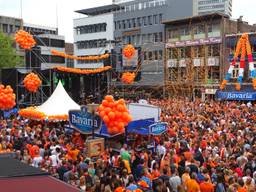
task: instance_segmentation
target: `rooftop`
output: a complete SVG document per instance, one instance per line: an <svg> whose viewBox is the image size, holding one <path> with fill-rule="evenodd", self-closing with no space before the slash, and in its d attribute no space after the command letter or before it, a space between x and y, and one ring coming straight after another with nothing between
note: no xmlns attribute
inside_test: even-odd
<svg viewBox="0 0 256 192"><path fill-rule="evenodd" d="M123 9L123 7L119 5L113 4L109 5L108 5L97 7L85 9L74 11L77 13L78 13L90 16L100 15L101 14L108 13L118 10Z"/></svg>
<svg viewBox="0 0 256 192"><path fill-rule="evenodd" d="M202 15L194 16L180 19L165 21L161 22L164 24L169 24L173 25L186 23L192 21L199 21L211 19L222 18L222 17L229 18L229 16L228 15L217 12L214 13L213 13Z"/></svg>

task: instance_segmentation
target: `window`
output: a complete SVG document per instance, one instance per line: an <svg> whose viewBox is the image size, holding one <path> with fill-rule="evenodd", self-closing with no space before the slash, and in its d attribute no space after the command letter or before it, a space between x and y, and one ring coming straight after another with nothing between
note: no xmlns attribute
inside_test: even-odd
<svg viewBox="0 0 256 192"><path fill-rule="evenodd" d="M153 58L152 59L153 55L152 51L149 51L148 54L148 60L152 60Z"/></svg>
<svg viewBox="0 0 256 192"><path fill-rule="evenodd" d="M10 29L10 31L9 29L10 33L13 33L14 32L13 27L13 25L9 25Z"/></svg>
<svg viewBox="0 0 256 192"><path fill-rule="evenodd" d="M156 51L158 50L154 51L154 58L152 59L157 60L158 60L158 51Z"/></svg>
<svg viewBox="0 0 256 192"><path fill-rule="evenodd" d="M221 56L220 55L220 47L217 43L216 45L210 45L208 48L208 56L213 57Z"/></svg>
<svg viewBox="0 0 256 192"><path fill-rule="evenodd" d="M147 52L144 52L144 60L147 60Z"/></svg>
<svg viewBox="0 0 256 192"><path fill-rule="evenodd" d="M152 19L152 15L150 16L148 16L148 24L151 25L153 24Z"/></svg>
<svg viewBox="0 0 256 192"><path fill-rule="evenodd" d="M159 14L159 23L162 23L162 14Z"/></svg>
<svg viewBox="0 0 256 192"><path fill-rule="evenodd" d="M143 25L146 26L147 26L147 18L145 17L143 17Z"/></svg>
<svg viewBox="0 0 256 192"><path fill-rule="evenodd" d="M153 42L153 35L152 34L148 34L148 38L147 42L149 43Z"/></svg>
<svg viewBox="0 0 256 192"><path fill-rule="evenodd" d="M159 34L159 42L163 42L163 33L161 31Z"/></svg>
<svg viewBox="0 0 256 192"><path fill-rule="evenodd" d="M153 18L153 20L154 24L158 24L158 15L154 15Z"/></svg>
<svg viewBox="0 0 256 192"><path fill-rule="evenodd" d="M197 26L196 26L194 30L195 30L195 34L200 34L205 33L205 29L204 25L199 25Z"/></svg>
<svg viewBox="0 0 256 192"><path fill-rule="evenodd" d="M96 39L96 40L80 41L79 41L75 44L77 45L77 49L88 49L93 48L104 47L108 44L107 43L106 39Z"/></svg>
<svg viewBox="0 0 256 192"><path fill-rule="evenodd" d="M122 29L126 29L126 23L124 19L122 22L122 27L123 25Z"/></svg>
<svg viewBox="0 0 256 192"><path fill-rule="evenodd" d="M180 34L181 36L185 36L189 35L189 28L187 27L183 27L185 28L180 29Z"/></svg>
<svg viewBox="0 0 256 192"><path fill-rule="evenodd" d="M8 25L7 24L3 24L3 31L4 33L8 33Z"/></svg>
<svg viewBox="0 0 256 192"><path fill-rule="evenodd" d="M121 22L119 21L117 22L118 28L119 29L123 28L121 26Z"/></svg>
<svg viewBox="0 0 256 192"><path fill-rule="evenodd" d="M141 42L140 41L140 37L142 37L138 34L136 37L136 44L140 44Z"/></svg>
<svg viewBox="0 0 256 192"><path fill-rule="evenodd" d="M162 60L163 56L163 51L161 50L159 50L158 59L161 60Z"/></svg>
<svg viewBox="0 0 256 192"><path fill-rule="evenodd" d="M136 19L134 17L132 20L132 27L135 28L136 26Z"/></svg>
<svg viewBox="0 0 256 192"><path fill-rule="evenodd" d="M138 17L137 20L137 26L140 27L141 27L141 17Z"/></svg>
<svg viewBox="0 0 256 192"><path fill-rule="evenodd" d="M142 37L142 43L145 43L146 41L146 34L143 34Z"/></svg>
<svg viewBox="0 0 256 192"><path fill-rule="evenodd" d="M130 28L131 28L131 22L129 18L127 21L127 27Z"/></svg>
<svg viewBox="0 0 256 192"><path fill-rule="evenodd" d="M154 33L154 41L155 43L158 42L158 33Z"/></svg>

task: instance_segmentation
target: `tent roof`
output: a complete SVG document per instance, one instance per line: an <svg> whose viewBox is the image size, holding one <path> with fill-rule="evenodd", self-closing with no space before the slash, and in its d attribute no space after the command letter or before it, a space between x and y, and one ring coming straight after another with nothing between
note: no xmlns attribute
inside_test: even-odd
<svg viewBox="0 0 256 192"><path fill-rule="evenodd" d="M47 101L40 106L37 107L37 111L43 112L45 115L50 116L64 115L68 115L69 110L79 110L80 108L80 106L75 102L70 97L64 88L60 80L56 88L53 93Z"/></svg>

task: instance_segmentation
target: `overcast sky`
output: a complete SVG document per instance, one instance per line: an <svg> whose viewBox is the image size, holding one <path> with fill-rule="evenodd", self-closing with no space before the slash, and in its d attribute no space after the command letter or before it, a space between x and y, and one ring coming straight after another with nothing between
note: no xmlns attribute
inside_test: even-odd
<svg viewBox="0 0 256 192"><path fill-rule="evenodd" d="M25 23L29 23L47 26L53 27L57 27L57 19L56 15L58 15L58 20L59 34L65 36L67 42L73 42L73 19L80 16L73 11L76 10L88 8L98 6L109 4L112 2L111 0L0 0L0 15L3 15L17 17L21 17L21 1L22 1L22 16ZM254 13L256 5L256 0L233 0L233 18L237 18L241 15L243 15L245 20L252 24L252 23L256 23L256 14Z"/></svg>

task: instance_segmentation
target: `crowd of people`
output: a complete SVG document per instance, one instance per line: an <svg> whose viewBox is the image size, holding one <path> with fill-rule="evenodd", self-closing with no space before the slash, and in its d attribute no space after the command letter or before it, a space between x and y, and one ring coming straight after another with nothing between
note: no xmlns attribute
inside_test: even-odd
<svg viewBox="0 0 256 192"><path fill-rule="evenodd" d="M212 101L204 102L197 100L192 102L183 98L182 99L150 100L151 104L159 106L162 111L161 120L168 123L169 127L168 132L159 136L151 137L155 144L154 149L147 149L147 138L141 137L135 141L144 147L137 149L131 144L123 144L121 150L117 151L107 146L99 158L89 158L87 149L82 135L78 133L69 134L65 133L64 124L32 123L26 120L15 117L8 119L1 119L0 124L0 153L14 151L22 162L32 165L48 172L53 176L78 188L82 191L111 192L126 191L185 192L256 192L256 105L251 103L225 102Z"/></svg>

